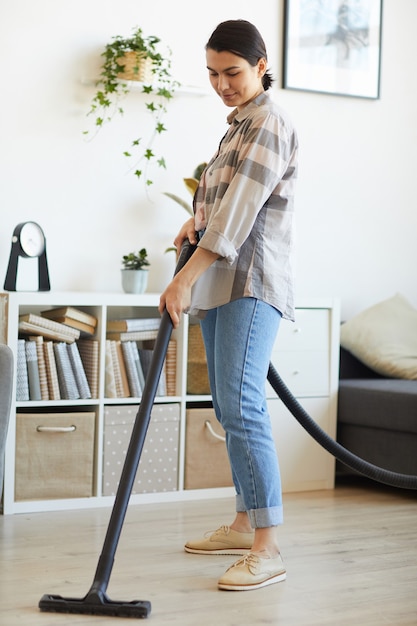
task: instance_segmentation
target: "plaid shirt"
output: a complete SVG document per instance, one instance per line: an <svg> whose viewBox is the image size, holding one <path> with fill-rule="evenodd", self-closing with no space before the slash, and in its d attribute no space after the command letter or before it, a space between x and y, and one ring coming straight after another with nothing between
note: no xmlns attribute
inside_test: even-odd
<svg viewBox="0 0 417 626"><path fill-rule="evenodd" d="M297 138L295 130L284 112L263 92L240 112L234 110L227 118L230 126L220 143L218 150L206 167L194 198L195 228L202 233L198 246L216 253L221 257L198 279L193 288L190 314L202 317L206 311L242 297L255 297L277 308L285 318L294 320L294 305L292 260L294 244L294 217L293 204L294 186L297 174Z"/></svg>

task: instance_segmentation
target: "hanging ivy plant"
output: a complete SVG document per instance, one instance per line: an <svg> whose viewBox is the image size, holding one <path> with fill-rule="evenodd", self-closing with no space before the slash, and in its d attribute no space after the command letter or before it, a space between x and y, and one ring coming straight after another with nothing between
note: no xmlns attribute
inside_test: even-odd
<svg viewBox="0 0 417 626"><path fill-rule="evenodd" d="M117 115L123 115L124 111L122 104L123 100L130 91L130 81L140 81L142 93L147 96L144 100L145 111L153 117L152 133L147 141L141 136L133 139L130 146L123 153L126 158L134 159L133 171L136 177L145 181L146 186L153 184L153 180L148 175L149 165L153 163L162 168L166 168L165 157L155 154L153 144L156 137L167 131L164 120L168 105L179 83L173 79L171 72L171 52L169 48L163 53L160 46L161 40L153 35L145 37L141 28L136 28L130 37L124 38L118 35L113 37L110 43L106 45L102 54L103 62L99 79L96 83L96 91L87 115L94 116L95 131L99 130ZM89 135L90 131L83 133Z"/></svg>

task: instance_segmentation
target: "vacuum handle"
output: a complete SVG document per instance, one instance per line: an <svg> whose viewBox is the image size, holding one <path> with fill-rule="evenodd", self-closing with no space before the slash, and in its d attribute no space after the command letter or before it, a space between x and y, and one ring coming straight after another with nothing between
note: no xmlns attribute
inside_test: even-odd
<svg viewBox="0 0 417 626"><path fill-rule="evenodd" d="M175 275L182 269L194 252L197 246L196 244L191 244L187 237L183 242L181 248L178 258L174 274Z"/></svg>
<svg viewBox="0 0 417 626"><path fill-rule="evenodd" d="M99 560L94 581L89 593L93 595L105 593L110 577L116 551L141 455L151 416L151 412L173 327L172 321L166 308L165 308L162 315L150 365L145 382L141 400L135 420L122 471L102 551ZM194 252L196 246L192 245L187 238L182 245L176 267L175 274L182 268Z"/></svg>

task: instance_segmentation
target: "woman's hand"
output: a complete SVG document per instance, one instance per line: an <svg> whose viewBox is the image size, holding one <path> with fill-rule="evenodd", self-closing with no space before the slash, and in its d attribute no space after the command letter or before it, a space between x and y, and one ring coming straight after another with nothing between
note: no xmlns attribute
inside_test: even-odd
<svg viewBox="0 0 417 626"><path fill-rule="evenodd" d="M183 279L177 274L162 294L160 298L159 312L162 314L165 308L168 312L173 323L174 328L177 328L180 322L181 313L189 309L191 298L191 284ZM177 258L179 255L183 243L187 238L193 246L198 243L195 231L195 226L194 217L190 217L182 226L173 243L177 250Z"/></svg>
<svg viewBox="0 0 417 626"><path fill-rule="evenodd" d="M160 298L159 312L162 314L165 308L167 310L171 318L174 329L179 327L181 313L189 309L191 301L191 286L184 281L179 274L177 274L162 294Z"/></svg>
<svg viewBox="0 0 417 626"><path fill-rule="evenodd" d="M159 312L162 314L166 308L171 318L174 328L179 326L181 313L188 311L191 303L191 291L192 287L196 281L218 258L217 254L198 246L195 251L188 261L176 275L162 294L160 298ZM197 244L197 239L194 227L194 219L190 218L183 226L174 241L174 243L179 251L184 240L188 238L191 244Z"/></svg>
<svg viewBox="0 0 417 626"><path fill-rule="evenodd" d="M197 243L197 239L195 229L195 223L194 216L184 223L176 237L173 243L177 250L177 253L179 253L184 240L188 238L188 239L193 246Z"/></svg>

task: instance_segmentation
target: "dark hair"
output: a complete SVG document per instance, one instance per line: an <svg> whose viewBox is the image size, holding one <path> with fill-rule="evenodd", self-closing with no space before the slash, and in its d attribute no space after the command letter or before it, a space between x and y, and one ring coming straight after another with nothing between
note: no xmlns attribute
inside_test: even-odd
<svg viewBox="0 0 417 626"><path fill-rule="evenodd" d="M267 54L265 44L261 35L255 26L246 20L238 19L240 20L230 20L220 23L213 32L204 48L214 50L218 52L228 51L247 60L251 66L256 66L260 58L265 58L267 61ZM273 79L270 73L266 72L262 79L263 86L265 91L271 87Z"/></svg>

